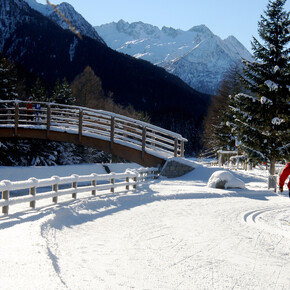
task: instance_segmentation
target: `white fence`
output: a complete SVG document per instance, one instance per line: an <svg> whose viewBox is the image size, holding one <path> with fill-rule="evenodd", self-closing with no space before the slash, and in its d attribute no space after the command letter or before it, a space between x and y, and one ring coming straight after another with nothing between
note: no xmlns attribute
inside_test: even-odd
<svg viewBox="0 0 290 290"><path fill-rule="evenodd" d="M52 203L58 203L60 196L71 195L72 199L77 199L77 194L82 193L88 193L93 196L110 192L113 193L116 188L122 187L126 190L132 189L135 190L137 185L148 179L153 179L158 177L158 168L142 168L137 170L132 170L130 169L123 173L97 174L93 173L89 175L84 175L80 176L75 174L67 177L62 177L54 176L50 178L44 179L29 178L28 180L20 181L16 181L2 180L0 183L0 190L2 193L2 198L0 201L0 207L2 207L2 213L7 215L9 211L9 206L27 203L31 209L36 207L36 202L45 199L52 199ZM10 196L12 191L18 191L20 190L27 190L29 193L23 196L13 197ZM45 189L49 186L49 190ZM43 192L37 192L38 190Z"/></svg>

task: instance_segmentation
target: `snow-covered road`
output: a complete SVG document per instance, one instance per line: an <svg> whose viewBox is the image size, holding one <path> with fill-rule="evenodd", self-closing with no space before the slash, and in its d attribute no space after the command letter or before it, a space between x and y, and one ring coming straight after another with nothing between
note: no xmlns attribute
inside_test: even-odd
<svg viewBox="0 0 290 290"><path fill-rule="evenodd" d="M1 289L290 289L290 201L288 197L277 195L266 189L265 171L233 172L246 183L246 190L227 190L207 188L206 183L211 174L219 168L198 167L192 172L183 177L175 179L162 178L141 186L137 192L118 193L105 197L82 199L0 218L0 269Z"/></svg>

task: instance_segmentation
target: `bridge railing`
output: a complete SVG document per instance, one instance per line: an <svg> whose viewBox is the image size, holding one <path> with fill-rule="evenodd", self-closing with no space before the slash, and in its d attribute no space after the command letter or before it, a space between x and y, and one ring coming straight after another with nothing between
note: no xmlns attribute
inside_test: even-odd
<svg viewBox="0 0 290 290"><path fill-rule="evenodd" d="M66 196L70 195L72 199L76 199L78 195L82 195L82 197L102 195L110 193L114 193L116 189L122 188L126 191L135 190L137 185L149 179L153 179L158 177L158 168L141 168L137 170L129 169L123 173L97 174L93 173L89 175L84 175L80 176L75 174L65 177L54 176L50 178L42 179L31 178L23 181L16 181L2 180L0 183L0 192L2 192L2 198L0 201L0 207L2 207L2 213L6 215L9 213L9 207L22 204L26 204L31 208L36 208L36 203L45 200L50 199L54 204L61 202L60 197ZM13 196L13 192L18 192L22 191L21 196ZM26 210L22 205L20 209L15 211L16 212ZM26 194L22 195L25 190Z"/></svg>
<svg viewBox="0 0 290 290"><path fill-rule="evenodd" d="M72 106L50 103L33 102L33 105L38 104L42 107L39 111L33 108L32 112L26 109L27 101L0 101L0 126L10 126L14 128L16 136L18 128L28 127L32 128L41 128L46 130L48 136L50 131L63 131L74 134L78 134L81 142L82 136L90 136L103 139L110 142L112 147L114 143L125 144L142 151L142 154L151 151L157 151L166 155L164 156L184 157L184 144L187 140L178 134L150 124L120 115L100 110L96 110L83 107Z"/></svg>

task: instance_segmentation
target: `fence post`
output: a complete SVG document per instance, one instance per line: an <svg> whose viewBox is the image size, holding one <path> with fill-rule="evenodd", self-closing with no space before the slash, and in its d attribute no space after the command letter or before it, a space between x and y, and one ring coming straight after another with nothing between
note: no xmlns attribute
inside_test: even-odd
<svg viewBox="0 0 290 290"><path fill-rule="evenodd" d="M73 182L72 185L73 188L77 189L77 182ZM75 193L72 193L72 198L76 199L77 195L77 192L73 192Z"/></svg>
<svg viewBox="0 0 290 290"><path fill-rule="evenodd" d="M6 190L2 192L2 199L7 200L5 201L9 201L10 193L9 195L9 190ZM5 205L7 206L3 206L2 209L2 213L6 215L8 214L9 209L9 205Z"/></svg>
<svg viewBox="0 0 290 290"><path fill-rule="evenodd" d="M29 179L33 184L35 186L30 187L29 190L29 195L32 195L35 199L36 194L36 187L37 179L35 178L29 178ZM36 204L36 200L34 199L35 200L30 201L30 206L31 208L35 208Z"/></svg>
<svg viewBox="0 0 290 290"><path fill-rule="evenodd" d="M154 169L153 174L154 174L153 179L158 179L158 169L157 171L155 170Z"/></svg>
<svg viewBox="0 0 290 290"><path fill-rule="evenodd" d="M56 194L58 190L58 184L54 184L53 186L52 184L52 189ZM52 199L53 202L56 203L58 202L58 196L54 196Z"/></svg>
<svg viewBox="0 0 290 290"><path fill-rule="evenodd" d="M145 153L146 147L146 137L147 129L144 125L142 132L142 160L144 160Z"/></svg>
<svg viewBox="0 0 290 290"><path fill-rule="evenodd" d="M53 177L56 183L52 185L52 192L53 190L56 194L57 195L52 198L52 202L56 203L58 202L58 198L57 194L58 190L58 183L60 179L58 176L53 176L52 179Z"/></svg>
<svg viewBox="0 0 290 290"><path fill-rule="evenodd" d="M114 193L114 190L115 178L111 178L110 181L110 182L112 185L111 189L110 190L111 193Z"/></svg>
<svg viewBox="0 0 290 290"><path fill-rule="evenodd" d="M36 194L36 188L35 187L31 187L29 190L29 195L32 195L34 198ZM36 202L35 200L31 201L30 202L30 206L31 208L35 208Z"/></svg>
<svg viewBox="0 0 290 290"><path fill-rule="evenodd" d="M97 183L96 180L92 180L91 185L95 187ZM92 190L92 195L95 196L96 194L96 190L94 190L96 189Z"/></svg>
<svg viewBox="0 0 290 290"><path fill-rule="evenodd" d="M136 189L137 182L137 178L136 175L133 179L134 182L133 189Z"/></svg>
<svg viewBox="0 0 290 290"><path fill-rule="evenodd" d="M76 199L77 197L77 181L79 176L75 174L71 175L77 180L72 183L72 187L75 188L76 191L73 193L72 194L72 198Z"/></svg>
<svg viewBox="0 0 290 290"><path fill-rule="evenodd" d="M111 129L110 134L110 148L112 152L114 140L114 135L115 121L115 117L113 116L111 116L111 126L110 131Z"/></svg>
<svg viewBox="0 0 290 290"><path fill-rule="evenodd" d="M49 138L49 134L51 122L51 106L49 103L47 106L47 129L46 127L47 132L46 135L47 133L47 138Z"/></svg>
<svg viewBox="0 0 290 290"><path fill-rule="evenodd" d="M83 121L83 110L81 109L79 109L79 142L81 142L82 135Z"/></svg>
<svg viewBox="0 0 290 290"><path fill-rule="evenodd" d="M126 190L129 190L129 177L126 177L126 181L127 185L126 186Z"/></svg>
<svg viewBox="0 0 290 290"><path fill-rule="evenodd" d="M9 199L10 195L9 190L3 190L2 195L2 199L6 199L4 200L9 201ZM6 214L4 215L8 214L9 209L9 205L4 205L2 208L2 213ZM10 180L2 180L2 183L6 183L4 184L7 185L11 184Z"/></svg>
<svg viewBox="0 0 290 290"><path fill-rule="evenodd" d="M14 133L16 137L18 133L19 115L19 104L17 101L15 104L15 115L14 126L15 124L14 131L15 129Z"/></svg>
<svg viewBox="0 0 290 290"><path fill-rule="evenodd" d="M97 182L94 178L91 182L91 185L95 187L97 184ZM93 189L91 193L94 197L96 194L96 189ZM93 173L90 175L93 176L95 179L97 175L98 174Z"/></svg>

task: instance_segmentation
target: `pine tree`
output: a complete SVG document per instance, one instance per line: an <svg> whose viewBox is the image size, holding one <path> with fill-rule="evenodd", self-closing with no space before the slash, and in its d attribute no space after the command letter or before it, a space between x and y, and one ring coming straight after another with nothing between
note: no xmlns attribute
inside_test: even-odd
<svg viewBox="0 0 290 290"><path fill-rule="evenodd" d="M34 86L31 90L30 95L34 101L45 102L49 101L49 99L47 95L47 93L40 78L37 78L36 82Z"/></svg>
<svg viewBox="0 0 290 290"><path fill-rule="evenodd" d="M278 159L289 159L290 140L289 111L290 98L289 91L290 77L289 48L288 44L290 39L290 29L289 12L285 12L284 7L286 0L273 0L268 3L265 16L261 16L261 20L258 24L259 37L263 40L263 45L255 38L253 38L252 45L255 61L252 62L243 60L245 66L242 81L251 94L246 94L240 93L235 96L235 106L233 106L233 113L236 117L235 122L235 128L242 148L249 156L261 161L265 161L270 163L270 173L274 175L275 163Z"/></svg>
<svg viewBox="0 0 290 290"><path fill-rule="evenodd" d="M212 101L206 118L204 122L204 128L203 141L207 149L212 149L216 150L221 148L225 150L235 150L235 136L233 135L231 126L232 126L234 121L234 117L229 107L229 106L233 106L234 99L232 96L241 90L241 84L238 76L241 70L239 66L231 67L225 75L218 91L217 95L212 97Z"/></svg>
<svg viewBox="0 0 290 290"><path fill-rule="evenodd" d="M56 103L68 105L72 105L75 104L75 99L72 94L72 92L66 79L67 78L64 78L61 83L59 79L58 79L55 85L52 97L52 101Z"/></svg>
<svg viewBox="0 0 290 290"><path fill-rule="evenodd" d="M7 100L12 99L16 99L18 98L18 94L16 88L16 81L15 70L13 64L0 53L0 99Z"/></svg>

